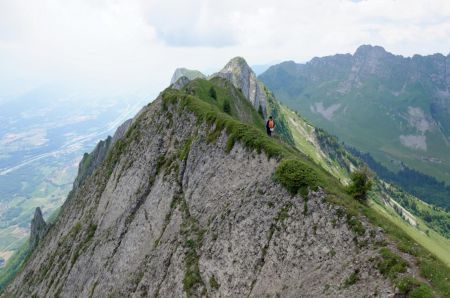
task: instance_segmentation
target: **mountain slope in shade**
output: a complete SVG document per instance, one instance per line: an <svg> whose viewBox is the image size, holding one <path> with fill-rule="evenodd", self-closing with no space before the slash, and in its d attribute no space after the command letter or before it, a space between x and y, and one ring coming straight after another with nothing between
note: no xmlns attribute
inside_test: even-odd
<svg viewBox="0 0 450 298"><path fill-rule="evenodd" d="M353 55L347 54L316 58L305 64L298 64L291 61L273 66L259 77L274 93L278 99L298 111L313 123L336 135L348 144L362 151L371 153L378 161L393 170L398 170L404 165L435 177L439 180L450 182L450 109L450 56L440 55L404 57L392 54L377 46L361 46Z"/></svg>

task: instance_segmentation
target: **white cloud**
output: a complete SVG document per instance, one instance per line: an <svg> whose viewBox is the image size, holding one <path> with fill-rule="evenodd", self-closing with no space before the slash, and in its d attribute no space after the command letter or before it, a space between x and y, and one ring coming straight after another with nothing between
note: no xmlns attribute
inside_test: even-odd
<svg viewBox="0 0 450 298"><path fill-rule="evenodd" d="M55 80L89 82L102 88L146 88L156 93L166 86L174 69L179 66L183 66L208 71L218 69L232 57L237 55L244 56L252 65L285 60L307 61L315 56L352 52L361 44L379 44L393 53L407 55L440 52L447 54L450 50L450 1L444 0L369 0L363 1L335 0L298 1L238 0L221 1L205 0L110 0L1 0L0 5L0 86L3 90Z"/></svg>

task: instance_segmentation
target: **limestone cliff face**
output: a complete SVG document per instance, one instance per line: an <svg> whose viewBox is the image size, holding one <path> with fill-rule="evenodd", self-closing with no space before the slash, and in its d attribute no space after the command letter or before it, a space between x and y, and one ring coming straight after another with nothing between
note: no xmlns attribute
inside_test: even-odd
<svg viewBox="0 0 450 298"><path fill-rule="evenodd" d="M45 221L44 221L40 207L37 207L35 211L34 216L31 222L31 227L30 240L29 244L30 250L34 250L38 245L40 241L45 235L47 233L48 227Z"/></svg>
<svg viewBox="0 0 450 298"><path fill-rule="evenodd" d="M130 119L119 126L116 131L113 137L108 136L105 140L100 141L95 148L91 154L85 153L79 165L78 173L74 183L74 188L79 188L86 178L91 175L96 168L103 162L107 155L110 149L119 139L123 138L126 131L130 125L132 120Z"/></svg>
<svg viewBox="0 0 450 298"><path fill-rule="evenodd" d="M323 191L311 192L307 197L293 196L271 178L279 161L245 148L242 144L236 143L230 152L226 151L228 137L224 129L215 143L208 140L208 135L215 129L194 116L178 103L166 105L159 98L138 114L123 136L111 148L107 156L72 194L72 198L63 206L60 216L19 274L4 293L18 297L54 297L184 297L188 296L245 297L279 296L284 297L356 297L378 295L385 297L395 292L390 282L380 275L373 262L378 256L376 242L382 240L382 235L362 220L366 232L358 234L353 232L339 207L327 203ZM345 286L346 280L357 272L359 279L355 284Z"/></svg>
<svg viewBox="0 0 450 298"><path fill-rule="evenodd" d="M263 84L258 80L255 74L244 59L240 57L237 57L230 60L222 70L212 76L216 76L224 78L232 82L235 87L241 90L244 95L252 104L257 110L261 107L264 115L266 115L267 107L267 96L264 90Z"/></svg>

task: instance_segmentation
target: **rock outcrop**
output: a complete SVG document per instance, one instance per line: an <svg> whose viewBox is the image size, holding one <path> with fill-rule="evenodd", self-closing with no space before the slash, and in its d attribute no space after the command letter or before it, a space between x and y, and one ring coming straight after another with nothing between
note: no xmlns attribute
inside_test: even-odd
<svg viewBox="0 0 450 298"><path fill-rule="evenodd" d="M40 207L37 207L35 210L34 216L31 222L31 230L30 234L29 247L31 251L35 249L38 245L40 241L45 235L47 233L48 227L42 215L42 213Z"/></svg>
<svg viewBox="0 0 450 298"><path fill-rule="evenodd" d="M185 76L181 76L181 77L172 84L171 83L171 88L173 88L179 90L181 89L191 81Z"/></svg>
<svg viewBox="0 0 450 298"><path fill-rule="evenodd" d="M189 79L189 80L193 80L197 78L201 78L204 79L207 77L199 71L197 70L192 70L185 68L177 68L172 76L170 84L173 84L178 81L181 77L185 77Z"/></svg>
<svg viewBox="0 0 450 298"><path fill-rule="evenodd" d="M82 159L80 162L76 179L75 178L73 189L78 188L88 176L90 176L97 167L103 162L107 155L111 147L119 140L124 137L125 133L131 124L132 120L133 119L129 119L119 126L116 131L113 137L108 136L105 140L100 141L95 148L90 154L86 153L84 154Z"/></svg>
<svg viewBox="0 0 450 298"><path fill-rule="evenodd" d="M230 81L237 88L242 91L244 95L252 104L257 111L261 107L264 116L266 116L267 106L267 96L263 85L257 78L253 71L242 57L235 57L220 71L212 76L216 76L224 78Z"/></svg>

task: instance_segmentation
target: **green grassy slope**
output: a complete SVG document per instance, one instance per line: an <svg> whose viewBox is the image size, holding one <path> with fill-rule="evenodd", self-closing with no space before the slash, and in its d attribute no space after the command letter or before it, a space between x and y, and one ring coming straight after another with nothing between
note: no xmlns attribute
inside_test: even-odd
<svg viewBox="0 0 450 298"><path fill-rule="evenodd" d="M406 233L416 241L425 247L450 267L450 240L448 237L450 230L450 213L440 208L433 207L410 195L398 189L394 186L384 187L385 183L376 178L376 186L371 195L373 201L370 205L378 213L383 216L387 217L397 225ZM332 150L323 150L318 136L322 134L327 135L326 132L322 132L311 125L300 116L285 106L278 104L284 114L289 120L291 132L295 140L295 145L297 149L309 156L331 174L337 178L344 184L348 181L349 175L349 170L352 166L356 167L361 166L361 162L353 158L347 152L347 158L345 163L339 162L339 159L335 158L337 152L346 151L341 144L335 142ZM418 224L415 228L403 219L394 208L383 203L383 199L389 198L398 203L407 211L412 213L412 217Z"/></svg>
<svg viewBox="0 0 450 298"><path fill-rule="evenodd" d="M367 82L365 88L355 90L348 94L341 95L334 92L337 84L319 84L307 87L300 93L291 96L277 90L273 90L278 98L284 103L298 111L316 125L336 135L348 144L357 148L362 151L369 152L380 162L392 170L399 170L399 164L393 161L402 161L413 168L444 181L450 184L450 158L448 154L450 147L448 142L438 129L424 133L426 140L426 151L409 148L402 143L400 137L402 135L421 135L415 129L408 127L408 122L405 118L409 107L420 108L424 111L429 111L430 107L424 107L424 103L415 98L430 98L429 94L422 92L417 93L412 90L396 98L393 102L387 99L393 99L393 95L379 91L384 82ZM339 109L327 118L317 111L316 103L322 103L325 110L336 104L340 104ZM432 157L440 161L437 163L428 161L426 157ZM271 82L266 80L267 84L271 88Z"/></svg>
<svg viewBox="0 0 450 298"><path fill-rule="evenodd" d="M264 121L251 104L240 91L235 88L230 82L225 79L219 77L215 77L210 80L200 79L195 79L183 87L183 91L196 96L206 102L216 107L218 110L223 112L225 106L227 103L230 107L229 115L245 123L253 124L256 128L264 129ZM211 89L213 89L215 93L215 99L211 94Z"/></svg>
<svg viewBox="0 0 450 298"><path fill-rule="evenodd" d="M450 100L442 91L447 89L441 77L445 77L440 68L445 58L441 55L422 57L418 56L411 59L393 55L375 48L367 47L353 55L339 55L315 59L305 64L298 64L287 62L273 66L259 77L274 93L282 102L299 112L316 126L320 127L337 136L348 145L369 153L379 162L392 171L397 171L402 168L402 164L450 184ZM436 196L423 194L433 192L435 185L425 185L420 198L446 208L450 208L449 190L442 186Z"/></svg>

